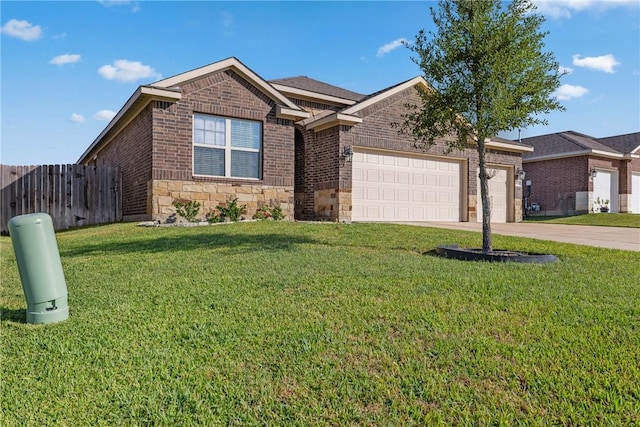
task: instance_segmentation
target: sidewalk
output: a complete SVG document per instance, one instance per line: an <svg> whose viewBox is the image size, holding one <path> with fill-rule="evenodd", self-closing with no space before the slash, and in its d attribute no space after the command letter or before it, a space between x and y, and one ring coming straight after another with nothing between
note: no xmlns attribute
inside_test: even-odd
<svg viewBox="0 0 640 427"><path fill-rule="evenodd" d="M640 229L636 228L571 225L531 223L492 223L492 233L496 234L525 237L530 238L598 247L636 251L640 251ZM474 222L423 222L419 223L403 223L405 224L482 232L482 224Z"/></svg>

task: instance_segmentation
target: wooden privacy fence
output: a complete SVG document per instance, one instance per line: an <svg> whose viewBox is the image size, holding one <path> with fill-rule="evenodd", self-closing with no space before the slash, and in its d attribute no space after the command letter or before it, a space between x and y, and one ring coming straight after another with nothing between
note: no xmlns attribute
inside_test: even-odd
<svg viewBox="0 0 640 427"><path fill-rule="evenodd" d="M68 165L18 166L0 165L0 232L8 233L7 223L12 217L30 213L42 212L51 215L55 230L61 230L79 226L117 222L122 220L121 187L121 176L119 168L89 166L68 164Z"/></svg>

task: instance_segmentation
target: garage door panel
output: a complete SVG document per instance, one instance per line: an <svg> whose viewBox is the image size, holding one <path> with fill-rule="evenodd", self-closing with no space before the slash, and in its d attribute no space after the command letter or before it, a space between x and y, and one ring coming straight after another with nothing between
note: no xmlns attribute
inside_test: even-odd
<svg viewBox="0 0 640 427"><path fill-rule="evenodd" d="M379 189L377 188L367 188L366 191L366 200L369 200L376 201L380 200L379 193Z"/></svg>
<svg viewBox="0 0 640 427"><path fill-rule="evenodd" d="M374 217L379 218L381 217L380 212L380 208L377 206L367 206L365 210L366 212L367 217Z"/></svg>
<svg viewBox="0 0 640 427"><path fill-rule="evenodd" d="M635 174L635 172L632 176L631 199L631 209L630 209L632 213L640 213L640 174Z"/></svg>
<svg viewBox="0 0 640 427"><path fill-rule="evenodd" d="M398 218L402 220L406 220L410 219L409 210L409 208L405 206L399 206L397 210L397 214Z"/></svg>
<svg viewBox="0 0 640 427"><path fill-rule="evenodd" d="M503 223L507 222L508 197L508 176L507 169L495 169L491 170L496 173L488 182L489 193L491 209L491 222L499 223ZM482 203L480 186L480 182L478 181L477 195L478 199L477 206L478 217L478 222L482 222Z"/></svg>
<svg viewBox="0 0 640 427"><path fill-rule="evenodd" d="M383 182L386 183L393 183L396 181L395 174L393 171L384 171L383 174Z"/></svg>
<svg viewBox="0 0 640 427"><path fill-rule="evenodd" d="M393 219L395 216L395 209L392 207L388 206L383 208L383 217L386 219Z"/></svg>
<svg viewBox="0 0 640 427"><path fill-rule="evenodd" d="M370 169L369 168L366 172L366 177L367 181L372 182L379 182L379 171Z"/></svg>
<svg viewBox="0 0 640 427"><path fill-rule="evenodd" d="M359 167L354 167L352 170L352 179L356 181L363 181L364 179L364 169L363 169Z"/></svg>
<svg viewBox="0 0 640 427"><path fill-rule="evenodd" d="M352 220L359 221L460 221L460 163L456 161L412 157L398 154L366 152L364 156L354 156L353 171L361 169L365 172L353 174Z"/></svg>

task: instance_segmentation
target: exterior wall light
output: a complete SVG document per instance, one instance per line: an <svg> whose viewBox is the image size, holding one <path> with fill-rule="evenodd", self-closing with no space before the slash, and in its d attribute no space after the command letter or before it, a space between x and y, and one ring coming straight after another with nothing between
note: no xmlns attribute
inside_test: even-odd
<svg viewBox="0 0 640 427"><path fill-rule="evenodd" d="M594 167L593 169L591 169L590 173L590 177L593 179L595 179L597 175L597 171Z"/></svg>
<svg viewBox="0 0 640 427"><path fill-rule="evenodd" d="M520 169L519 168L516 172L516 175L517 179L521 181L525 179L526 175L526 173L524 170Z"/></svg>
<svg viewBox="0 0 640 427"><path fill-rule="evenodd" d="M353 157L353 152L351 146L346 146L344 147L343 148L342 155L343 159L347 162L351 162Z"/></svg>

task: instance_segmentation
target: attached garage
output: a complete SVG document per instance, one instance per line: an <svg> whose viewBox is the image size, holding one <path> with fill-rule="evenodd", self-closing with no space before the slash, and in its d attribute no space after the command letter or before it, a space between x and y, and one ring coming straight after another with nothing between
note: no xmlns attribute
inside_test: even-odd
<svg viewBox="0 0 640 427"><path fill-rule="evenodd" d="M405 221L409 222L430 221L457 222L461 220L461 188L463 169L463 161L423 156L411 156L401 153L356 149L353 154L352 177L352 221L377 221L384 222Z"/></svg>
<svg viewBox="0 0 640 427"><path fill-rule="evenodd" d="M489 194L491 209L491 223L504 223L509 221L508 215L509 209L509 190L510 186L508 169L487 167L487 171L491 177L488 182L489 188ZM480 184L478 179L477 197L478 203L477 202L478 222L482 222L482 204Z"/></svg>

